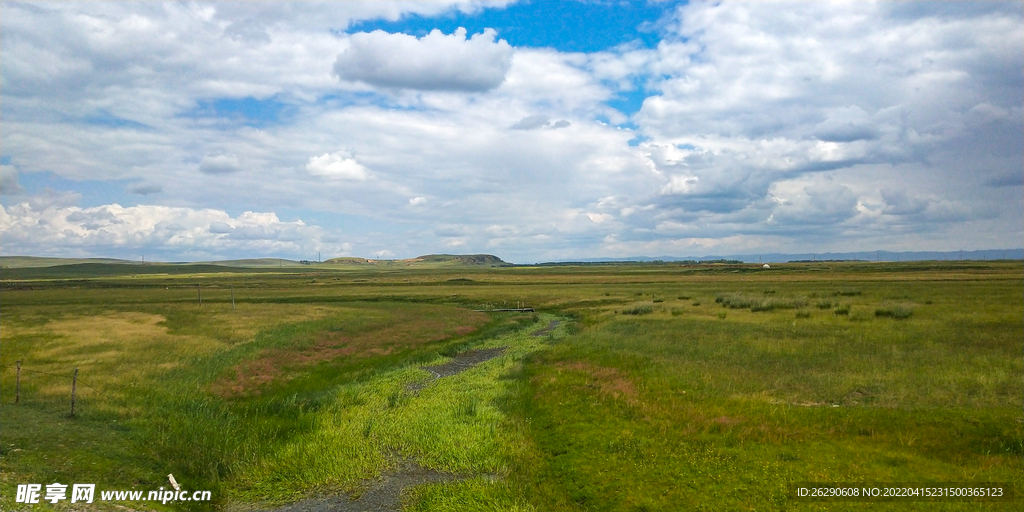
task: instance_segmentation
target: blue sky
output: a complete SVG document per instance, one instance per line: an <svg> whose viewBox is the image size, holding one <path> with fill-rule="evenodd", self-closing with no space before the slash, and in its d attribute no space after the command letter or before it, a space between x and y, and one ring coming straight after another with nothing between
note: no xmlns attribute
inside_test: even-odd
<svg viewBox="0 0 1024 512"><path fill-rule="evenodd" d="M1018 2L930 3L492 2L191 3L121 2L5 3L0 25L0 137L0 233L2 254L196 260L265 256L301 259L340 256L403 258L429 253L492 253L514 262L625 256L1016 248L1024 242L1024 121L1020 99L1024 89L1024 7Z"/></svg>

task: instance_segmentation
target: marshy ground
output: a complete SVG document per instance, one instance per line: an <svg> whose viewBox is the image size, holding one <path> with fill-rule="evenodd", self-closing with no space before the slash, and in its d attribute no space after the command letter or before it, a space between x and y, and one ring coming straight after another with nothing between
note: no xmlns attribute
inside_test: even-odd
<svg viewBox="0 0 1024 512"><path fill-rule="evenodd" d="M19 510L12 501L17 483L94 483L106 489L157 489L171 472L188 488L213 490L216 501L193 509L260 510L806 510L854 510L858 503L794 501L787 486L794 481L1010 483L1024 493L1024 359L1024 295L1021 262L829 263L759 266L655 265L516 268L358 269L305 268L285 271L134 275L117 265L95 277L60 268L23 276L3 269L0 394L0 510ZM1012 510L1019 502L872 503L889 510ZM91 509L188 510L183 504L102 503ZM540 313L479 313L480 305L524 302ZM71 371L79 368L76 416L68 417ZM69 503L43 503L29 510L71 510ZM18 360L22 363L19 404L13 404ZM202 284L203 305L196 300L196 283Z"/></svg>

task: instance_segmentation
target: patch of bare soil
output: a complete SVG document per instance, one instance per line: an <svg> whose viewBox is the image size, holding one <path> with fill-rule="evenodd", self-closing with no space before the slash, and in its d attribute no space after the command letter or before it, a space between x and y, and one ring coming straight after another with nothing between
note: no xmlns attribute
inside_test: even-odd
<svg viewBox="0 0 1024 512"><path fill-rule="evenodd" d="M299 369L341 357L354 358L366 358L387 355L395 351L467 334L474 331L489 319L486 315L469 312L463 314L461 320L467 324L447 328L440 318L400 318L395 324L365 332L352 334L338 333L322 333L313 345L300 350L288 349L270 349L262 351L255 359L239 363L233 370L233 375L219 380L211 385L211 391L219 396L232 397L258 392L266 382L286 378L286 369Z"/></svg>
<svg viewBox="0 0 1024 512"><path fill-rule="evenodd" d="M437 378L445 377L457 374L467 370L472 367L499 356L505 351L507 347L497 347L499 348L470 350L461 353L457 355L450 361L441 365L426 367L422 368L431 372Z"/></svg>
<svg viewBox="0 0 1024 512"><path fill-rule="evenodd" d="M433 377L431 380L458 374L486 361L500 356L508 347L498 347L490 349L479 349L466 351L457 355L450 361L441 365L422 367L421 368L432 373ZM427 386L431 381L410 383L407 387L407 391L415 392Z"/></svg>
<svg viewBox="0 0 1024 512"><path fill-rule="evenodd" d="M590 387L596 388L599 395L616 399L622 399L631 404L638 404L639 394L635 385L629 378L616 368L600 366L585 362L575 362L571 363L557 363L558 367L587 374L591 381Z"/></svg>
<svg viewBox="0 0 1024 512"><path fill-rule="evenodd" d="M356 498L342 495L308 499L274 509L263 509L253 512L399 512L401 508L401 496L404 489L419 485L460 480L465 477L425 468L411 461L404 461L398 470L368 483L366 490Z"/></svg>

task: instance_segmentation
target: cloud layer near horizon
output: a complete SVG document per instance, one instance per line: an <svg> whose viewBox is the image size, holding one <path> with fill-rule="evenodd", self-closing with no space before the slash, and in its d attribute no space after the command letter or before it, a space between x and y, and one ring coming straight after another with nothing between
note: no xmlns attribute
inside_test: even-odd
<svg viewBox="0 0 1024 512"><path fill-rule="evenodd" d="M264 4L249 11L230 4L88 3L8 3L0 23L4 112L0 225L4 254L114 256L154 250L170 259L229 257L392 254L403 258L429 252L491 252L513 261L648 254L681 256L769 251L924 250L1019 247L1024 236L1022 197L1024 17L1019 3L842 3L838 4L682 3L656 23L661 41L655 45L627 44L588 54L508 43L496 31L411 34L345 31L356 19L399 19L403 14L472 16L489 7L474 3L412 3ZM622 97L635 97L637 108L622 107Z"/></svg>

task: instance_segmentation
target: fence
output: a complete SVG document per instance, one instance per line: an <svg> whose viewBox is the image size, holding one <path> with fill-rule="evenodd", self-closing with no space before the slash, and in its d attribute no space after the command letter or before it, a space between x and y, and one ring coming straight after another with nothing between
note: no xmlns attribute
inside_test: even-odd
<svg viewBox="0 0 1024 512"><path fill-rule="evenodd" d="M105 405L134 410L121 400L102 390L83 381L78 368L69 369L68 373L56 373L36 370L25 367L19 359L14 366L0 364L0 369L3 373L4 386L0 390L0 402L4 405L26 406L72 417L82 413L82 408L97 404L99 398L104 398Z"/></svg>
<svg viewBox="0 0 1024 512"><path fill-rule="evenodd" d="M164 452L185 452L216 457L222 456L226 451L223 446L215 446L196 436L174 434L187 430L180 425L188 421L174 423L170 429L166 428L168 420L174 422L165 409L154 411L147 408L147 404L137 402L140 398L134 389L105 386L94 386L83 380L87 375L76 367L62 373L47 372L28 368L19 360L13 365L0 365L0 374L3 384L0 388L0 404L6 412L13 408L24 409L27 414L80 419L104 423L139 419L145 424L140 427L153 442L162 444ZM158 427L156 435L152 432L156 423L165 426L162 430ZM71 422L64 422L65 428L73 428Z"/></svg>

